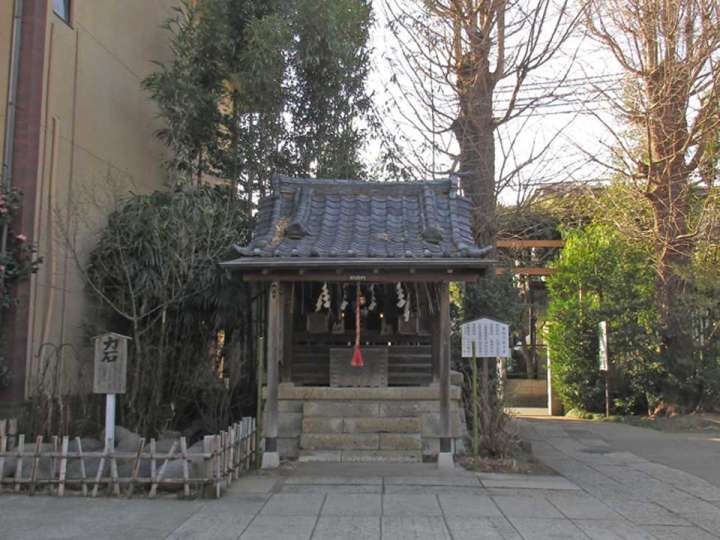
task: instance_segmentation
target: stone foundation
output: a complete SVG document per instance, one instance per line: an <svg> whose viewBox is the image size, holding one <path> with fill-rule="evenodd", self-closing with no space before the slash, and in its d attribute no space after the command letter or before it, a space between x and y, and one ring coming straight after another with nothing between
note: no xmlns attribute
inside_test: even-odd
<svg viewBox="0 0 720 540"><path fill-rule="evenodd" d="M282 382L279 386L278 449L282 458L295 458L309 452L308 461L317 458L321 454L331 460L342 455L342 461L417 461L438 456L440 443L440 394L438 385L419 387L351 388L319 387L302 387ZM453 385L450 392L451 406L451 430L456 452L464 452L467 433L459 386Z"/></svg>

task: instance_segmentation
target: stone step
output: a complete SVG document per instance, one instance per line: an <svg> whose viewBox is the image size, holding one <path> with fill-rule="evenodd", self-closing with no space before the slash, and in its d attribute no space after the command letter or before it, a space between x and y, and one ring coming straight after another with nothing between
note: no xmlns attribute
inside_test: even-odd
<svg viewBox="0 0 720 540"><path fill-rule="evenodd" d="M417 417L355 417L351 418L333 417L311 417L303 418L302 433L317 434L346 433L412 433L417 434L421 432L422 428L421 418Z"/></svg>
<svg viewBox="0 0 720 540"><path fill-rule="evenodd" d="M335 451L309 450L302 450L299 455L298 462L333 462L337 463L341 462L350 463L413 463L422 462L422 452L418 450L417 451L403 450L339 450Z"/></svg>
<svg viewBox="0 0 720 540"><path fill-rule="evenodd" d="M415 463L422 462L422 450L354 450L352 451L341 451L341 462L346 463Z"/></svg>
<svg viewBox="0 0 720 540"><path fill-rule="evenodd" d="M429 413L439 413L440 409L439 400L371 400L315 400L302 402L302 413L304 417L356 418L379 417L414 417ZM451 410L455 410L458 404L451 404Z"/></svg>
<svg viewBox="0 0 720 540"><path fill-rule="evenodd" d="M327 450L331 451L344 450L422 450L422 438L420 433L302 433L300 440L300 450Z"/></svg>

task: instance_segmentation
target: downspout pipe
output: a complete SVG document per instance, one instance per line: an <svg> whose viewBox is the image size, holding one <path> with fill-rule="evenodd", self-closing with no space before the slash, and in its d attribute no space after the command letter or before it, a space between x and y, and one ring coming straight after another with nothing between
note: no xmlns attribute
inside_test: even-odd
<svg viewBox="0 0 720 540"><path fill-rule="evenodd" d="M10 64L8 87L8 99L6 107L5 137L4 142L1 182L4 189L9 190L12 185L12 174L15 137L15 123L21 46L22 26L23 0L14 0L13 23ZM8 225L4 224L2 229L0 241L0 255L5 256L7 251ZM0 272L0 288L4 286L4 274Z"/></svg>

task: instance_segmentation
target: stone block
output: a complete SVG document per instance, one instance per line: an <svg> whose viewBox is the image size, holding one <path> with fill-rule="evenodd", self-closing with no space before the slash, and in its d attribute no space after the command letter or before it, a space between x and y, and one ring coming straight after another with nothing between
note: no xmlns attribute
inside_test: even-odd
<svg viewBox="0 0 720 540"><path fill-rule="evenodd" d="M305 417L319 416L330 417L365 417L378 416L380 406L378 402L366 401L309 401L304 403L303 410Z"/></svg>
<svg viewBox="0 0 720 540"><path fill-rule="evenodd" d="M422 450L422 442L419 434L408 434L386 433L380 433L380 450Z"/></svg>
<svg viewBox="0 0 720 540"><path fill-rule="evenodd" d="M437 456L439 453L439 437L432 437L422 436L422 451L424 456ZM465 439L465 438L460 437L453 440L455 454L464 454L469 447Z"/></svg>
<svg viewBox="0 0 720 540"><path fill-rule="evenodd" d="M302 413L286 413L278 414L278 437L297 437L301 435L303 427L303 417Z"/></svg>
<svg viewBox="0 0 720 540"><path fill-rule="evenodd" d="M457 371L451 370L450 374L451 384L452 386L461 387L463 383L463 375L462 373Z"/></svg>
<svg viewBox="0 0 720 540"><path fill-rule="evenodd" d="M324 401L367 400L373 401L382 400L412 400L435 401L439 400L440 395L438 383L426 386L404 387L349 388L339 387L298 387L290 385L284 387L281 383L278 396L281 401L286 400ZM451 400L458 402L461 398L461 388L457 386L451 386L450 393ZM263 394L266 395L266 389Z"/></svg>
<svg viewBox="0 0 720 540"><path fill-rule="evenodd" d="M343 431L347 433L419 433L421 427L419 419L414 417L395 418L381 417L369 417L367 418L345 418L343 424Z"/></svg>
<svg viewBox="0 0 720 540"><path fill-rule="evenodd" d="M304 418L302 422L302 429L303 433L343 433L343 418L327 417L310 417L308 418Z"/></svg>
<svg viewBox="0 0 720 540"><path fill-rule="evenodd" d="M441 431L441 421L439 412L422 414L422 432L423 436L435 437L439 437L443 435ZM450 410L450 421L451 435L455 437L463 436L468 432L465 424L461 417L460 410Z"/></svg>
<svg viewBox="0 0 720 540"><path fill-rule="evenodd" d="M341 461L344 463L416 463L422 461L422 456L419 451L407 450L344 450L341 454Z"/></svg>
<svg viewBox="0 0 720 540"><path fill-rule="evenodd" d="M278 400L278 412L285 412L302 413L303 409L303 402L300 400Z"/></svg>
<svg viewBox="0 0 720 540"><path fill-rule="evenodd" d="M278 450L281 457L286 458L297 458L299 454L299 437L280 437L277 439L278 443Z"/></svg>
<svg viewBox="0 0 720 540"><path fill-rule="evenodd" d="M379 449L379 434L303 434L301 438L301 447L306 450L344 450L365 449L370 450L375 449Z"/></svg>
<svg viewBox="0 0 720 540"><path fill-rule="evenodd" d="M431 400L416 400L412 401L391 401L381 402L379 406L379 415L383 417L416 417L428 412L439 412L440 408L439 401Z"/></svg>
<svg viewBox="0 0 720 540"><path fill-rule="evenodd" d="M306 463L319 463L330 462L339 463L341 460L341 451L339 450L332 451L328 450L302 450L299 455L298 461Z"/></svg>

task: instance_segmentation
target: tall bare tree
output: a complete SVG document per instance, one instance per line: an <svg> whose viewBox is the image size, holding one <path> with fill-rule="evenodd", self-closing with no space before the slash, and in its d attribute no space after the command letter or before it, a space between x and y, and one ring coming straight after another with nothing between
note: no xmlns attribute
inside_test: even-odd
<svg viewBox="0 0 720 540"><path fill-rule="evenodd" d="M586 14L587 27L592 36L610 51L626 74L627 85L624 95L610 101L628 129L615 131L617 172L634 181L649 204L652 214L652 224L647 231L653 242L657 277L657 303L660 311L664 348L670 367L689 366L692 348L691 334L687 316L680 307L685 272L690 263L694 246L704 226L705 206L710 205L717 176L716 148L720 126L720 4L715 0L590 0Z"/></svg>
<svg viewBox="0 0 720 540"><path fill-rule="evenodd" d="M390 26L397 39L402 61L395 65L397 75L405 78L406 119L425 136L433 151L445 152L454 163L453 171L461 176L464 189L473 202L475 233L479 243L493 244L496 230L495 212L498 193L518 169L538 159L550 145L547 140L508 167L503 164L499 178L496 169L496 144L500 142L497 129L515 119L525 118L541 104L558 99L567 71L553 72L548 81L531 83L531 75L547 64L570 37L576 18L570 15L567 1L547 0L426 0L422 2L407 0L384 0ZM510 146L501 149L506 157L514 154L518 137L511 135L505 139ZM441 138L449 133L454 134L454 145ZM533 88L531 92L522 92L527 85Z"/></svg>

